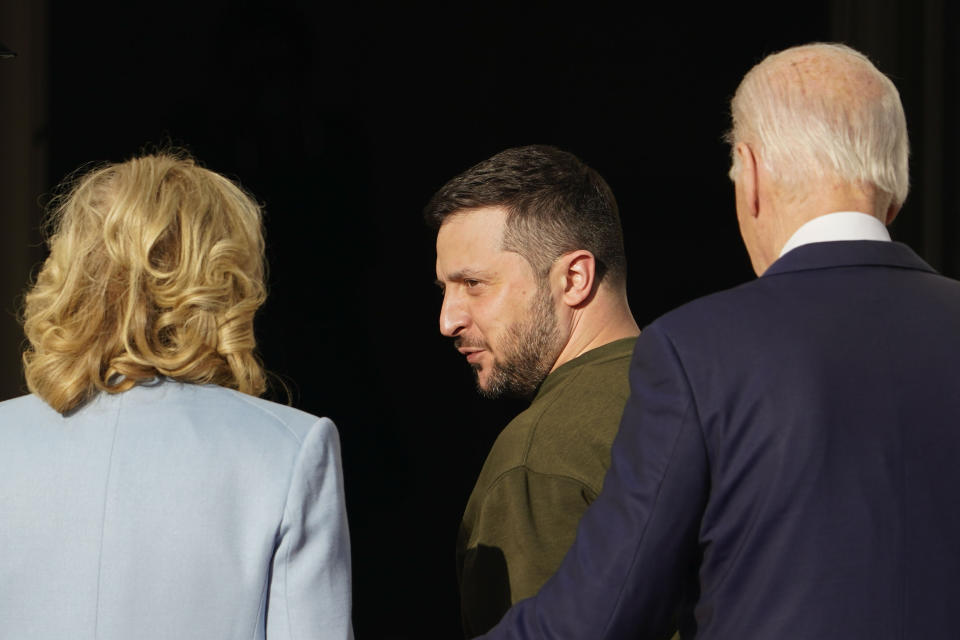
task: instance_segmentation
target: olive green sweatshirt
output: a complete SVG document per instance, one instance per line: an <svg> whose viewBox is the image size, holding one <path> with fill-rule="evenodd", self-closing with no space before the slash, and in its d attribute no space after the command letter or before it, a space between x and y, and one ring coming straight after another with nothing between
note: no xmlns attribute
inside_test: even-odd
<svg viewBox="0 0 960 640"><path fill-rule="evenodd" d="M467 504L458 537L457 556L463 625L467 638L482 634L497 623L513 602L534 595L557 568L574 539L580 517L600 491L610 460L610 451L629 392L628 373L635 338L626 338L598 347L556 368L543 382L530 406L509 423L494 443Z"/></svg>

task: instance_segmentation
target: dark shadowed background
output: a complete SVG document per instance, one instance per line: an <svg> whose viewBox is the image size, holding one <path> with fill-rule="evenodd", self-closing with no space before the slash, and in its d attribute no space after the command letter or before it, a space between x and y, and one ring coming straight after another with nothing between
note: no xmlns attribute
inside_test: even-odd
<svg viewBox="0 0 960 640"><path fill-rule="evenodd" d="M20 55L0 65L0 400L26 392L18 366L22 338L15 314L30 273L44 256L39 228L44 195L69 172L90 161L123 161L149 144L186 146L208 167L238 180L265 205L271 295L257 323L258 338L267 367L291 387L294 406L333 418L340 429L353 548L356 634L362 639L458 637L460 633L453 546L463 507L491 442L522 403L477 398L467 364L438 333L433 241L419 214L432 193L454 174L508 146L546 142L574 152L606 177L618 199L627 241L630 302L641 325L680 303L753 277L737 232L723 133L728 125L727 102L742 75L768 52L812 40L843 41L867 53L901 90L910 129L912 192L892 232L948 275L960 276L957 174L958 7L943 0L815 1L788 4L739 2L703 12L689 3L643 4L474 2L427 5L244 1L107 4L53 0L1 1L0 40Z"/></svg>

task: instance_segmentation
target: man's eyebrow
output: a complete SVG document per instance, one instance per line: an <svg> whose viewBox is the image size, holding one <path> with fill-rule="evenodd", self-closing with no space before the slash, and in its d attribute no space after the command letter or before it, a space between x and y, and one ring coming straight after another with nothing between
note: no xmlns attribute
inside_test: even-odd
<svg viewBox="0 0 960 640"><path fill-rule="evenodd" d="M465 280L470 280L490 281L495 278L492 273L485 271L465 268L448 275L445 280L435 279L434 282L441 290L445 290L446 282L462 282Z"/></svg>
<svg viewBox="0 0 960 640"><path fill-rule="evenodd" d="M452 273L447 276L446 281L453 282L460 282L467 279L486 280L492 279L492 275L488 272L466 268ZM438 279L436 282L442 285L442 281Z"/></svg>

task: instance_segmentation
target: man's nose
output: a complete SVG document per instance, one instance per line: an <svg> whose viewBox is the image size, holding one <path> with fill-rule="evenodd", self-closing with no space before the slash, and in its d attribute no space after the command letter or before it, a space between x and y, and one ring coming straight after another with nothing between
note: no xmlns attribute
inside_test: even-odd
<svg viewBox="0 0 960 640"><path fill-rule="evenodd" d="M441 308L439 322L441 334L448 337L455 337L465 329L469 321L469 317L464 306L457 296L453 295L448 291L444 294L443 301Z"/></svg>

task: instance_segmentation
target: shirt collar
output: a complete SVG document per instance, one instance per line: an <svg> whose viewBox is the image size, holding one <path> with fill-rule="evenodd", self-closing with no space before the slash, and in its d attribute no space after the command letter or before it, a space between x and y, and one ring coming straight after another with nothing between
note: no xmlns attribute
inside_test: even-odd
<svg viewBox="0 0 960 640"><path fill-rule="evenodd" d="M818 242L860 240L891 241L891 238L884 224L878 219L870 215L859 212L846 211L826 214L815 218L805 223L789 238L780 253L781 257L793 249L803 245Z"/></svg>

